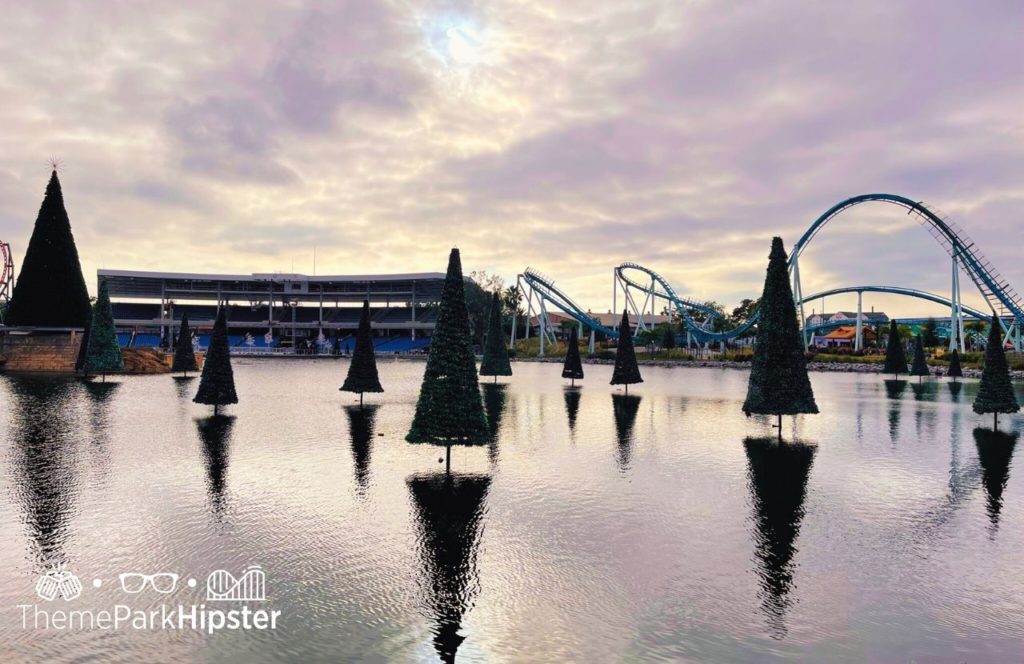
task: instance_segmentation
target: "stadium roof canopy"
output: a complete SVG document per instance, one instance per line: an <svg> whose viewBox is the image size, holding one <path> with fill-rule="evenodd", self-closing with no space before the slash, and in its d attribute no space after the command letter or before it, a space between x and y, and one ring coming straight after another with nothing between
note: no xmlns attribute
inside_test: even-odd
<svg viewBox="0 0 1024 664"><path fill-rule="evenodd" d="M330 302L371 300L376 301L430 303L439 301L445 276L442 272L377 275L352 275L312 276L288 273L258 273L250 275L204 274L99 269L97 273L98 282L107 282L110 298L154 300L195 300L265 302L269 300L316 303L322 301Z"/></svg>

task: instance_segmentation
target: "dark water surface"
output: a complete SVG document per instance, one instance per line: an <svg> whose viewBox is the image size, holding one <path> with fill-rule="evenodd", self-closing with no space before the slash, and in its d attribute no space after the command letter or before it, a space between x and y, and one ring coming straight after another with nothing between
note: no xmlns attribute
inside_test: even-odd
<svg viewBox="0 0 1024 664"><path fill-rule="evenodd" d="M451 661L544 661L1021 661L1024 650L1024 472L1013 436L991 434L991 419L970 412L976 382L885 383L878 375L814 374L812 380L823 415L786 423L786 437L802 444L776 446L768 422L741 415L747 373L733 370L643 368L646 381L625 395L607 385L611 367L587 366L582 388L564 388L557 365L517 364L511 381L482 390L496 445L452 449L452 475L444 475L443 448L405 443L424 364L381 360L382 395L371 395L360 412L351 394L338 392L346 362L235 359L240 404L215 421L190 400L197 386L164 376L123 378L107 386L52 379L0 376L0 661ZM266 600L250 605L282 612L276 630L48 630L23 627L23 604L50 610L226 604L205 600L207 575L220 568L239 576L253 564L265 573ZM79 598L39 599L36 580L59 562L82 581ZM119 573L178 573L175 592L125 594ZM1013 416L1000 423L1005 432L1020 430L1024 419Z"/></svg>

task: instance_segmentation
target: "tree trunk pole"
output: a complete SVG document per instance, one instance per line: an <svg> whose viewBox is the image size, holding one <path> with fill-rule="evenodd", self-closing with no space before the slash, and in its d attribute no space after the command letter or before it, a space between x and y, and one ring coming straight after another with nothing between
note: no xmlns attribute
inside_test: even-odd
<svg viewBox="0 0 1024 664"><path fill-rule="evenodd" d="M220 405L216 404L214 406L214 416L218 416L219 414L219 406Z"/></svg>
<svg viewBox="0 0 1024 664"><path fill-rule="evenodd" d="M780 443L782 440L782 414L778 414L778 437Z"/></svg>
<svg viewBox="0 0 1024 664"><path fill-rule="evenodd" d="M449 443L446 447L446 475L450 475L450 458L451 444Z"/></svg>
<svg viewBox="0 0 1024 664"><path fill-rule="evenodd" d="M998 430L998 413L996 412L997 413L993 413L994 417L994 427L993 425L994 430Z"/></svg>
<svg viewBox="0 0 1024 664"><path fill-rule="evenodd" d="M363 392L360 392L360 406L362 409L363 405Z"/></svg>

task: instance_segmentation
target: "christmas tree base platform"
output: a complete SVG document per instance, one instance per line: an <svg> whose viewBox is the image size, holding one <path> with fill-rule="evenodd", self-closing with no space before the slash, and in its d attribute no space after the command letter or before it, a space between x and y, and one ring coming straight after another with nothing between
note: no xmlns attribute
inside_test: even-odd
<svg viewBox="0 0 1024 664"><path fill-rule="evenodd" d="M0 367L7 372L74 373L80 347L83 337L83 328L47 328L11 327L0 329Z"/></svg>

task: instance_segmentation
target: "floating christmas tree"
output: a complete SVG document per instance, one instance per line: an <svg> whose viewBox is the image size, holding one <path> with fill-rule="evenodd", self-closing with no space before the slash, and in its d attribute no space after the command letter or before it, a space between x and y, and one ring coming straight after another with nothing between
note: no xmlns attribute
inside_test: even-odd
<svg viewBox="0 0 1024 664"><path fill-rule="evenodd" d="M782 415L814 414L818 412L807 370L805 358L788 271L788 259L780 237L773 238L761 302L747 395L743 408L745 414L769 414L778 416L779 440L782 435Z"/></svg>
<svg viewBox="0 0 1024 664"><path fill-rule="evenodd" d="M368 300L364 300L359 324L356 337L356 343L352 358L346 378L340 390L359 393L361 406L364 392L383 392L379 379L376 365L370 320L370 309Z"/></svg>
<svg viewBox="0 0 1024 664"><path fill-rule="evenodd" d="M222 305L219 309L204 362L199 387L193 402L214 406L214 414L218 415L220 406L238 403L238 399L236 394L230 357L225 308Z"/></svg>
<svg viewBox="0 0 1024 664"><path fill-rule="evenodd" d="M628 394L628 384L643 383L636 359L632 336L632 332L628 317L627 311L624 309L618 332L618 336L615 363L610 385L625 385L625 394Z"/></svg>
<svg viewBox="0 0 1024 664"><path fill-rule="evenodd" d="M7 315L7 325L62 327L83 327L89 322L90 308L89 298L69 220L64 204L60 182L55 169L51 175L33 230L18 279L14 288Z"/></svg>
<svg viewBox="0 0 1024 664"><path fill-rule="evenodd" d="M450 467L450 446L454 443L468 445L486 444L490 438L482 404L466 304L460 254L458 249L452 249L439 306L439 312L413 421L405 440L410 442L446 445L446 467Z"/></svg>
<svg viewBox="0 0 1024 664"><path fill-rule="evenodd" d="M182 372L186 376L189 371L197 371L198 369L195 357L195 353L192 340L192 335L188 321L187 314L183 314L179 330L172 366L172 372Z"/></svg>
<svg viewBox="0 0 1024 664"><path fill-rule="evenodd" d="M574 387L575 379L584 379L584 374L578 344L578 332L576 327L573 327L570 334L570 338L568 344L568 348L562 371L561 378L570 378Z"/></svg>
<svg viewBox="0 0 1024 664"><path fill-rule="evenodd" d="M123 371L123 362L120 348L117 340L107 282L103 281L99 286L98 296L93 308L87 341L88 345L85 358L84 372L88 375L93 374L100 374L104 381L107 373Z"/></svg>
<svg viewBox="0 0 1024 664"><path fill-rule="evenodd" d="M993 430L998 429L998 414L1003 413L1009 414L1019 411L1019 405L1016 399L1003 346L1000 323L997 316L993 313L989 337L986 344L984 366L978 392L972 408L978 414L992 413L994 417Z"/></svg>
<svg viewBox="0 0 1024 664"><path fill-rule="evenodd" d="M888 337L884 367L883 372L887 374L892 373L897 380L900 373L907 373L907 361L904 347L900 335L896 320L890 320L890 329Z"/></svg>
<svg viewBox="0 0 1024 664"><path fill-rule="evenodd" d="M924 348L922 335L919 334L915 336L914 355L912 366L910 371L910 375L919 376L919 384L922 377L930 375L930 370L927 364L924 352Z"/></svg>
<svg viewBox="0 0 1024 664"><path fill-rule="evenodd" d="M498 292L494 292L492 297L480 371L480 375L494 376L494 383L498 376L512 376L512 371L502 329L501 301Z"/></svg>

